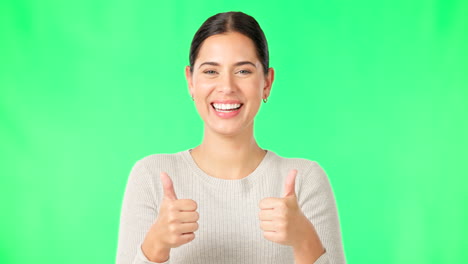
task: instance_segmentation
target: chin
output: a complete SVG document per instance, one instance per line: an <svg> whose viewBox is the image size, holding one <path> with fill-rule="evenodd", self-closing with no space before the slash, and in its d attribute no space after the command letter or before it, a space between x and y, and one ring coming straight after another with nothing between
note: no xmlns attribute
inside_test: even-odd
<svg viewBox="0 0 468 264"><path fill-rule="evenodd" d="M211 131L216 134L224 136L231 137L235 136L242 133L240 129L228 128L211 128Z"/></svg>
<svg viewBox="0 0 468 264"><path fill-rule="evenodd" d="M218 134L224 136L231 137L239 135L244 133L248 131L249 130L249 126L244 126L232 124L228 124L230 125L207 126L205 127L210 130L213 133Z"/></svg>

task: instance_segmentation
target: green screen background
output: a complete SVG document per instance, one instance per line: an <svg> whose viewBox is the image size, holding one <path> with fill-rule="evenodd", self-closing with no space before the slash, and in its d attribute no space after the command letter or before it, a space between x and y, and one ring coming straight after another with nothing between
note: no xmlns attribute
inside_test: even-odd
<svg viewBox="0 0 468 264"><path fill-rule="evenodd" d="M349 263L460 263L467 260L467 224L468 72L468 2L463 0L443 1L283 1L279 2L225 1L133 1L127 0L101 1L8 0L0 2L0 213L0 263L113 263L115 258L121 201L130 169L139 158L155 153L173 153L196 146L201 141L203 124L191 101L184 76L190 42L196 30L207 17L219 12L237 10L253 15L264 29L270 45L271 65L277 72L270 100L263 105L256 121L256 136L260 145L285 157L301 157L318 161L328 174L337 199L346 257Z"/></svg>

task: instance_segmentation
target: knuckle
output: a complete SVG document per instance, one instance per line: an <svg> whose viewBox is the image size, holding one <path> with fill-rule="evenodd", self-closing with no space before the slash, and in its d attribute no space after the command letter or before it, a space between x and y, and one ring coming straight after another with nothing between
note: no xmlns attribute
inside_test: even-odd
<svg viewBox="0 0 468 264"><path fill-rule="evenodd" d="M265 208L272 207L273 203L274 203L274 199L269 197L270 198L265 198L260 201L259 204L260 208Z"/></svg>
<svg viewBox="0 0 468 264"><path fill-rule="evenodd" d="M191 207L192 205L193 210L197 210L198 208L198 207L197 203L193 200L189 200L190 202Z"/></svg>
<svg viewBox="0 0 468 264"><path fill-rule="evenodd" d="M185 243L187 243L193 241L195 238L195 234L193 233L189 234L187 234L186 237Z"/></svg>
<svg viewBox="0 0 468 264"><path fill-rule="evenodd" d="M170 233L176 233L177 231L177 226L173 224L172 224L168 226L168 229Z"/></svg>
<svg viewBox="0 0 468 264"><path fill-rule="evenodd" d="M168 240L170 245L173 246L177 246L179 244L179 240L177 236L173 235L174 236L170 236L170 238Z"/></svg>
<svg viewBox="0 0 468 264"><path fill-rule="evenodd" d="M259 202L258 206L261 208L263 208L265 205L265 199L263 199Z"/></svg>
<svg viewBox="0 0 468 264"><path fill-rule="evenodd" d="M176 214L169 214L167 217L167 221L170 223L175 223L177 219L175 215Z"/></svg>
<svg viewBox="0 0 468 264"><path fill-rule="evenodd" d="M263 232L263 237L267 239L267 240L271 240L272 242L273 238L272 233L270 232Z"/></svg>
<svg viewBox="0 0 468 264"><path fill-rule="evenodd" d="M263 222L260 223L260 227L263 231L265 228L265 223Z"/></svg>

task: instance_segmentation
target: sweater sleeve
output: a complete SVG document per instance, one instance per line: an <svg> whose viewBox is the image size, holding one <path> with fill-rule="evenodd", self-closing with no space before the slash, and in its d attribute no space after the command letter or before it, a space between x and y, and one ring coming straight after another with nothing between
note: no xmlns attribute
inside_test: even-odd
<svg viewBox="0 0 468 264"><path fill-rule="evenodd" d="M154 188L154 184L152 176L141 161L138 161L133 167L130 173L127 183L125 191L121 210L116 261L117 264L154 264L146 258L141 249L141 245L147 232L156 219L158 210L156 202L156 197ZM169 261L164 263L169 263Z"/></svg>
<svg viewBox="0 0 468 264"><path fill-rule="evenodd" d="M326 251L314 264L342 264L346 263L343 248L339 221L335 198L328 178L325 172L316 162L312 162L309 168L301 175L301 179L298 187L298 202L305 215L313 224Z"/></svg>

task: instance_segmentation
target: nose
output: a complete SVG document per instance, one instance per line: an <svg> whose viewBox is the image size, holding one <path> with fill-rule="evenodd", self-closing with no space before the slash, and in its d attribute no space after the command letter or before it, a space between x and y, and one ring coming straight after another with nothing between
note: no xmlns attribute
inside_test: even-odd
<svg viewBox="0 0 468 264"><path fill-rule="evenodd" d="M234 78L236 78L231 74L225 74L220 78L220 82L218 86L218 91L227 94L234 93L237 89L236 83Z"/></svg>

